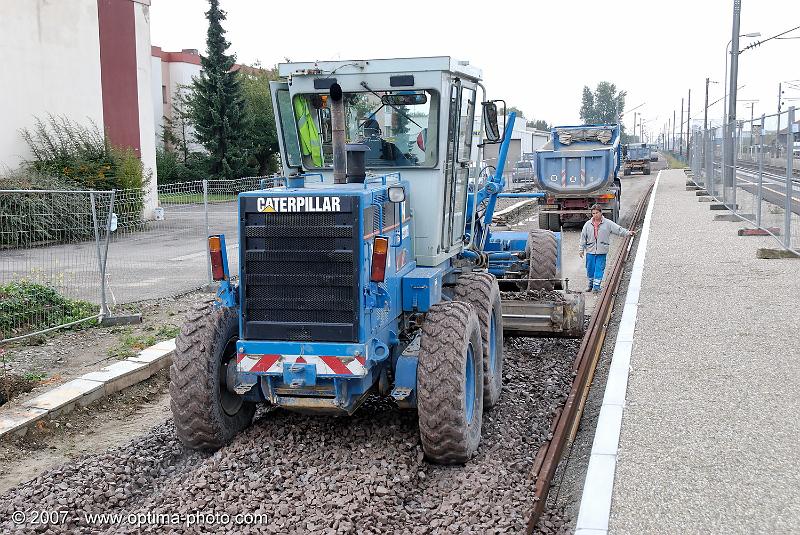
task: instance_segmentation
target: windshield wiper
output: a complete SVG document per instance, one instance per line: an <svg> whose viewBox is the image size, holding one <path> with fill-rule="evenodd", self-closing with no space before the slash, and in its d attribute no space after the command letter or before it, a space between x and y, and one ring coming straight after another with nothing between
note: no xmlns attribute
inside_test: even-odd
<svg viewBox="0 0 800 535"><path fill-rule="evenodd" d="M400 114L410 121L417 125L421 129L425 129L422 126L405 113L399 108L390 103L384 103L381 95L371 89L366 83L362 81L360 85L366 89L371 93L380 99L381 99L382 105L371 114L371 117L378 113L381 109L387 105L391 107Z"/></svg>

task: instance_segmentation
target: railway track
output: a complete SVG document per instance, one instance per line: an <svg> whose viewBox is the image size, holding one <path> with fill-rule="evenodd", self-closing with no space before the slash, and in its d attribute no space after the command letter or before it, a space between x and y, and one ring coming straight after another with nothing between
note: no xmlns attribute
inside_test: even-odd
<svg viewBox="0 0 800 535"><path fill-rule="evenodd" d="M268 529L281 533L457 533L500 530L519 534L529 527L530 504L545 504L540 497L548 468L557 466L553 417L559 423L567 413L579 414L582 396L573 394L575 370L584 375L588 365L574 367L589 355L609 318L595 314L589 336L596 340L511 338L506 341L502 402L484 417L483 440L476 457L462 467L442 467L425 462L420 448L415 416L398 411L391 402L374 397L351 418L307 416L279 411L260 411L252 427L214 454L183 449L176 437L171 419L121 446L96 455L81 456L37 475L0 496L0 532L27 533L37 529L68 533L126 533L157 532L194 533L198 530L260 534ZM233 523L236 514L257 513L265 523L187 526L187 513L226 513ZM57 522L38 526L30 523L33 511L58 510ZM173 524L146 516L151 512L174 516L183 522ZM523 209L511 221L531 219ZM619 267L612 273L614 287L619 284ZM21 523L12 516L18 510L26 513ZM610 301L610 284L600 301ZM537 481L531 481L531 467L536 467ZM72 432L88 433L91 429L76 429ZM560 453L569 442L563 439ZM589 385L590 377L578 384ZM118 515L98 518L95 514ZM626 257L630 242L624 243Z"/></svg>
<svg viewBox="0 0 800 535"><path fill-rule="evenodd" d="M635 237L627 236L611 271L610 276L586 331L572 365L574 377L568 397L563 407L557 410L551 424L549 439L540 447L533 464L534 496L527 527L528 534L534 533L539 520L547 506L547 498L558 466L575 437L603 345L625 265L629 257ZM652 185L642 197L632 217L628 228L638 228L643 218L648 198L649 198Z"/></svg>

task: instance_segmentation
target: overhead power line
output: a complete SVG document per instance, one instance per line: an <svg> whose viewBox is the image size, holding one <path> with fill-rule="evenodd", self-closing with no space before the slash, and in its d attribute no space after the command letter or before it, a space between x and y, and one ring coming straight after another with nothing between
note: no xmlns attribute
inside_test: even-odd
<svg viewBox="0 0 800 535"><path fill-rule="evenodd" d="M741 53L749 49L754 48L762 44L774 39L778 39L782 36L795 30L800 29L800 25L785 31L763 40L753 43L742 49L739 53Z"/></svg>

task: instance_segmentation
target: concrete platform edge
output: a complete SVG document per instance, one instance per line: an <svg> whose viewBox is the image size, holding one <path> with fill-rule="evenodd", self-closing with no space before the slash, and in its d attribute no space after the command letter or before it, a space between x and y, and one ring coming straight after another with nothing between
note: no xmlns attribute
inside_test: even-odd
<svg viewBox="0 0 800 535"><path fill-rule="evenodd" d="M655 198L661 176L659 171L649 201L625 300L620 327L616 341L604 397L599 416L580 504L579 514L576 524L576 534L606 535L608 531L617 455L617 450L622 423L622 412L625 406L619 402L625 399L628 373L630 368L630 355L636 321L638 303Z"/></svg>
<svg viewBox="0 0 800 535"><path fill-rule="evenodd" d="M170 365L171 357L175 347L175 339L170 339L156 344L143 350L137 355L108 366L100 371L87 373L83 376L58 386L26 402L22 406L0 411L0 439L10 435L20 435L27 432L27 428L43 418L59 415L68 412L77 405L85 406L105 396L125 389L147 379L160 370ZM110 372L107 369L112 367L127 364L130 369L118 373ZM108 379L98 380L94 377L105 374L109 375ZM72 384L81 388L69 388ZM97 384L90 388L89 384Z"/></svg>

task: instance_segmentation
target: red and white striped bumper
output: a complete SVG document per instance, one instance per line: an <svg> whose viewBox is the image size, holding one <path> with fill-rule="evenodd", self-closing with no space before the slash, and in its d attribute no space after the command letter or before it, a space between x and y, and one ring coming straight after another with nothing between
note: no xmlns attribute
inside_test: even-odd
<svg viewBox="0 0 800 535"><path fill-rule="evenodd" d="M315 364L316 376L367 376L366 360L364 356L354 357L320 356L267 354L263 355L245 354L239 353L237 357L237 372L268 374L283 374L283 365L300 364Z"/></svg>

